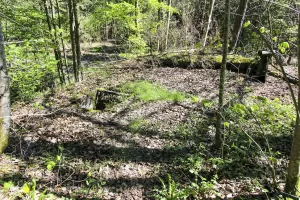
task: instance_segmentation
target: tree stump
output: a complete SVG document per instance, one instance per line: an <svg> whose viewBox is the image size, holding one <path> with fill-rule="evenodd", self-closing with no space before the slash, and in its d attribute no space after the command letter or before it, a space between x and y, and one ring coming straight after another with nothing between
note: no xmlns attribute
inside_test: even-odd
<svg viewBox="0 0 300 200"><path fill-rule="evenodd" d="M272 52L268 51L266 51L262 50L258 52L258 56L259 55L261 59L260 60L256 71L254 76L255 76L256 79L264 83L265 83L267 75L268 67L270 59L272 56Z"/></svg>
<svg viewBox="0 0 300 200"><path fill-rule="evenodd" d="M107 105L115 102L119 102L121 101L121 97L125 95L126 96L129 94L120 93L115 91L100 89L98 89L96 93L95 104L95 109L98 110L105 110L107 107Z"/></svg>

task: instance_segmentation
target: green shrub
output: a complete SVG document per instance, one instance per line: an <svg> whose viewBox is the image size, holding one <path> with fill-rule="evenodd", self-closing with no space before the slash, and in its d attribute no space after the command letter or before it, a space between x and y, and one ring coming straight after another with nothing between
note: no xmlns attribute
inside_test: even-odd
<svg viewBox="0 0 300 200"><path fill-rule="evenodd" d="M271 153L272 148L277 148L278 144L276 144L280 137L292 136L294 124L295 124L296 116L293 105L288 105L284 104L278 99L270 100L266 98L257 96L259 97L252 97L247 99L245 104L238 103L226 109L224 116L225 120L224 125L224 134L225 148L229 156L234 156L235 153L250 156L254 156L262 153L257 149L257 144L261 146L263 150ZM256 145L253 140L257 141Z"/></svg>
<svg viewBox="0 0 300 200"><path fill-rule="evenodd" d="M50 50L35 46L30 46L28 43L23 46L9 45L6 50L7 52L7 61L9 65L8 69L11 80L10 84L12 101L21 100L27 101L33 98L37 92L40 92L50 87L53 87L57 78L56 67L57 62L54 58L54 56L50 55L49 51Z"/></svg>

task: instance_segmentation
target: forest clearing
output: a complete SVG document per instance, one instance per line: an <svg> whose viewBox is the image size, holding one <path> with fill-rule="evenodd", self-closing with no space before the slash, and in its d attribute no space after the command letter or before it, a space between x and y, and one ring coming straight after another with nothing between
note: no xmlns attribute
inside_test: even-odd
<svg viewBox="0 0 300 200"><path fill-rule="evenodd" d="M26 2L19 0L0 0L0 199L102 199L106 200L157 199L165 200L200 199L300 199L300 124L299 120L300 20L299 2L259 0L193 1L151 0L147 1L53 0L33 0Z"/></svg>

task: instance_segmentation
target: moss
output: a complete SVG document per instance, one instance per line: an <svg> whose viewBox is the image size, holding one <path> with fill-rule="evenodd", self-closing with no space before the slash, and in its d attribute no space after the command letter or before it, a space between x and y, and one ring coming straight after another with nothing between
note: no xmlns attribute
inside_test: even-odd
<svg viewBox="0 0 300 200"><path fill-rule="evenodd" d="M168 66L188 67L192 64L195 67L202 67L211 66L211 65L219 67L219 66L222 62L222 55L205 55L191 54L184 52L180 53L171 53L158 56L158 59L160 59L162 64ZM255 60L255 58L251 57L246 57L239 55L228 55L228 63L246 65L252 64Z"/></svg>
<svg viewBox="0 0 300 200"><path fill-rule="evenodd" d="M250 57L245 57L238 55L228 55L228 62L233 63L240 63L238 64L247 63L252 63L254 60L255 59L251 57L249 58ZM208 56L208 59L213 61L217 63L221 63L222 61L223 56L221 55L217 55L215 56Z"/></svg>
<svg viewBox="0 0 300 200"><path fill-rule="evenodd" d="M230 62L235 63L251 63L255 60L254 59L253 57L245 57L238 55L229 55L229 57L228 57Z"/></svg>
<svg viewBox="0 0 300 200"><path fill-rule="evenodd" d="M133 97L134 96L135 96L142 101L148 102L151 101L170 101L177 102L185 100L186 98L185 94L174 90L169 90L162 87L156 84L146 81L138 81L136 82L131 82L124 85L124 86L120 89L126 93L131 93Z"/></svg>
<svg viewBox="0 0 300 200"><path fill-rule="evenodd" d="M8 137L9 135L3 132L3 119L4 118L0 119L0 154L2 154L7 146L8 144Z"/></svg>
<svg viewBox="0 0 300 200"><path fill-rule="evenodd" d="M215 62L220 63L222 62L222 56L220 55L216 55L218 56L212 56L208 57L212 59L211 60Z"/></svg>

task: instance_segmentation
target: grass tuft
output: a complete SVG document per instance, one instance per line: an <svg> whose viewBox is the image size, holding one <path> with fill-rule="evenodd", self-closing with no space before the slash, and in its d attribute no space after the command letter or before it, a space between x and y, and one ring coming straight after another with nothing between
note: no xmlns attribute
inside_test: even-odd
<svg viewBox="0 0 300 200"><path fill-rule="evenodd" d="M134 82L128 83L120 89L124 92L129 93L138 98L142 101L148 102L151 101L170 101L175 102L184 101L186 98L185 94L183 93L178 92L174 90L169 90L162 87L156 84L152 83L148 81L136 81L138 82Z"/></svg>

